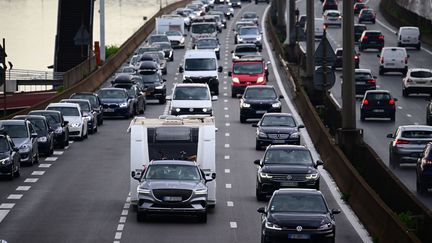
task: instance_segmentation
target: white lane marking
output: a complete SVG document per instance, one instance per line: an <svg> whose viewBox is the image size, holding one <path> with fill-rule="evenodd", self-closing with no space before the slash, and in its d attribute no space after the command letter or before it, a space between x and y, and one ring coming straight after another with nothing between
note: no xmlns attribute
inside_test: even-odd
<svg viewBox="0 0 432 243"><path fill-rule="evenodd" d="M70 146L65 146L65 150L69 149Z"/></svg>
<svg viewBox="0 0 432 243"><path fill-rule="evenodd" d="M402 109L404 108L400 106L396 107L401 110Z"/></svg>
<svg viewBox="0 0 432 243"><path fill-rule="evenodd" d="M37 167L42 168L48 168L52 165L50 164L42 163L44 164L39 164L39 166Z"/></svg>
<svg viewBox="0 0 432 243"><path fill-rule="evenodd" d="M228 74L228 72L226 71L222 72L225 74Z"/></svg>
<svg viewBox="0 0 432 243"><path fill-rule="evenodd" d="M26 178L24 182L27 183L36 183L38 180L38 178L27 178L27 180Z"/></svg>
<svg viewBox="0 0 432 243"><path fill-rule="evenodd" d="M230 126L230 123L225 123L225 126L228 126L226 127Z"/></svg>
<svg viewBox="0 0 432 243"><path fill-rule="evenodd" d="M178 80L178 77L174 77L174 80Z"/></svg>
<svg viewBox="0 0 432 243"><path fill-rule="evenodd" d="M119 223L125 223L126 222L126 218L128 218L123 216L121 217L120 218Z"/></svg>
<svg viewBox="0 0 432 243"><path fill-rule="evenodd" d="M228 53L225 53L225 56L228 56ZM227 50L226 52L228 52Z"/></svg>
<svg viewBox="0 0 432 243"><path fill-rule="evenodd" d="M349 207L349 206L344 203L341 198L341 194L338 189L335 183L333 187L331 184L332 179L325 169L320 168L320 173L322 174L325 181L329 186L330 191L332 195L343 212L346 216L353 227L361 239L365 242L372 242L370 237L368 233L360 222L358 218ZM319 154L318 154L310 137L306 129L304 129L302 133L304 136L304 140L307 146L311 151L315 158L319 158ZM293 115L295 119L303 124L303 122L300 116L292 103L291 99L283 99L289 108ZM279 74L274 67L272 70L279 88L284 96L285 97L289 97L283 86L281 78ZM263 35L265 46L268 54L270 58L271 63L276 64L275 59L269 45L266 35ZM262 19L263 32L266 33L266 29L264 21L266 18L269 9L269 5L265 11L264 15Z"/></svg>
<svg viewBox="0 0 432 243"><path fill-rule="evenodd" d="M18 200L22 198L23 196L23 194L10 194L7 198L7 199L12 200Z"/></svg>
<svg viewBox="0 0 432 243"><path fill-rule="evenodd" d="M63 151L55 151L54 150L53 155L61 155L65 152Z"/></svg>
<svg viewBox="0 0 432 243"><path fill-rule="evenodd" d="M115 237L113 237L117 240L120 240L122 236L122 232L116 232Z"/></svg>
<svg viewBox="0 0 432 243"><path fill-rule="evenodd" d="M377 90L378 89L381 88L380 85L376 85Z"/></svg>
<svg viewBox="0 0 432 243"><path fill-rule="evenodd" d="M226 113L224 117L226 118L229 118L229 115L227 114Z"/></svg>
<svg viewBox="0 0 432 243"><path fill-rule="evenodd" d="M229 101L226 99L224 99L224 102L227 103Z"/></svg>
<svg viewBox="0 0 432 243"><path fill-rule="evenodd" d="M417 122L415 122L414 125L419 125L419 123Z"/></svg>
<svg viewBox="0 0 432 243"><path fill-rule="evenodd" d="M163 112L164 115L168 115L170 106L170 104L172 102L168 101L167 101Z"/></svg>
<svg viewBox="0 0 432 243"><path fill-rule="evenodd" d="M117 228L117 231L123 231L124 227L124 224L119 224Z"/></svg>
<svg viewBox="0 0 432 243"><path fill-rule="evenodd" d="M407 117L411 118L413 116L410 114L406 114Z"/></svg>
<svg viewBox="0 0 432 243"><path fill-rule="evenodd" d="M31 186L19 186L15 189L18 191L26 191L30 190Z"/></svg>
<svg viewBox="0 0 432 243"><path fill-rule="evenodd" d="M113 241L113 243L120 243L120 241Z"/></svg>
<svg viewBox="0 0 432 243"><path fill-rule="evenodd" d="M33 171L31 175L40 175L38 176L44 175L45 171Z"/></svg>
<svg viewBox="0 0 432 243"><path fill-rule="evenodd" d="M122 215L123 216L127 216L128 214L128 210L122 210L121 216Z"/></svg>
<svg viewBox="0 0 432 243"><path fill-rule="evenodd" d="M224 107L224 110L228 110L228 107Z"/></svg>
<svg viewBox="0 0 432 243"><path fill-rule="evenodd" d="M224 146L225 148L229 148L230 146L230 144L225 144Z"/></svg>
<svg viewBox="0 0 432 243"><path fill-rule="evenodd" d="M225 168L224 173L229 174L230 173L230 169L226 169Z"/></svg>
<svg viewBox="0 0 432 243"><path fill-rule="evenodd" d="M232 185L231 184L227 184L224 186L228 189L231 189L232 187Z"/></svg>
<svg viewBox="0 0 432 243"><path fill-rule="evenodd" d="M12 209L15 205L15 203L4 203L0 204L0 209Z"/></svg>
<svg viewBox="0 0 432 243"><path fill-rule="evenodd" d="M7 215L10 211L11 210L0 210L0 224Z"/></svg>
<svg viewBox="0 0 432 243"><path fill-rule="evenodd" d="M73 144L74 142L75 141L71 140L70 139L69 144Z"/></svg>
<svg viewBox="0 0 432 243"><path fill-rule="evenodd" d="M231 135L229 133L225 133L226 138L227 137Z"/></svg>
<svg viewBox="0 0 432 243"><path fill-rule="evenodd" d="M230 228L234 228L232 229L237 228L237 222L230 222Z"/></svg>
<svg viewBox="0 0 432 243"><path fill-rule="evenodd" d="M225 90L229 89L227 87L223 87L224 91ZM226 81L224 81L224 84L226 84Z"/></svg>
<svg viewBox="0 0 432 243"><path fill-rule="evenodd" d="M227 201L227 206L229 207L233 207L234 205L235 204L231 201Z"/></svg>
<svg viewBox="0 0 432 243"><path fill-rule="evenodd" d="M227 96L228 96L228 93L225 93L222 95Z"/></svg>
<svg viewBox="0 0 432 243"><path fill-rule="evenodd" d="M53 162L55 161L59 158L57 157L48 157L44 159L46 160L44 161Z"/></svg>
<svg viewBox="0 0 432 243"><path fill-rule="evenodd" d="M125 203L124 208L125 209L129 209L130 207L130 203Z"/></svg>

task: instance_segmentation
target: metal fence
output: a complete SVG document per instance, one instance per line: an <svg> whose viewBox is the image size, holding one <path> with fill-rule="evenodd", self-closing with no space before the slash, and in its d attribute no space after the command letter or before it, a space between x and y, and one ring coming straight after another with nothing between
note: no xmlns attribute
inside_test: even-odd
<svg viewBox="0 0 432 243"><path fill-rule="evenodd" d="M11 69L6 71L6 80L62 80L63 78L63 72L42 71L33 70L15 69Z"/></svg>

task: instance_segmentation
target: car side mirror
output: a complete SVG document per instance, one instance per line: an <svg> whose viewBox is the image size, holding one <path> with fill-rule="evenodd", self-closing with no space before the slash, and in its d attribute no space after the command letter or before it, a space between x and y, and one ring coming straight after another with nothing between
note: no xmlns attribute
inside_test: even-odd
<svg viewBox="0 0 432 243"><path fill-rule="evenodd" d="M180 72L178 73L183 73L184 71L184 69L181 65L178 70Z"/></svg>
<svg viewBox="0 0 432 243"><path fill-rule="evenodd" d="M163 83L164 82L168 81L166 79L162 79Z"/></svg>
<svg viewBox="0 0 432 243"><path fill-rule="evenodd" d="M217 101L218 100L218 96L215 95L214 97L213 95L211 100L213 101Z"/></svg>
<svg viewBox="0 0 432 243"><path fill-rule="evenodd" d="M38 137L37 133L32 133L31 136L31 138L37 138Z"/></svg>
<svg viewBox="0 0 432 243"><path fill-rule="evenodd" d="M269 61L267 61L266 64L269 65L272 63Z"/></svg>
<svg viewBox="0 0 432 243"><path fill-rule="evenodd" d="M389 138L393 138L393 134L387 134L387 136L385 137Z"/></svg>
<svg viewBox="0 0 432 243"><path fill-rule="evenodd" d="M331 212L333 214L339 214L342 212L338 209L332 209Z"/></svg>
<svg viewBox="0 0 432 243"><path fill-rule="evenodd" d="M263 207L261 207L257 209L257 212L263 214L267 213L266 212L265 208Z"/></svg>
<svg viewBox="0 0 432 243"><path fill-rule="evenodd" d="M408 58L411 56L408 54L407 57Z"/></svg>
<svg viewBox="0 0 432 243"><path fill-rule="evenodd" d="M229 78L230 77L232 76L232 72L230 70L228 73Z"/></svg>
<svg viewBox="0 0 432 243"><path fill-rule="evenodd" d="M324 164L325 163L321 160L317 160L316 162L316 166L323 166Z"/></svg>
<svg viewBox="0 0 432 243"><path fill-rule="evenodd" d="M284 99L284 96L283 95L279 95L279 99Z"/></svg>
<svg viewBox="0 0 432 243"><path fill-rule="evenodd" d="M305 128L305 126L303 125L298 125L298 129Z"/></svg>
<svg viewBox="0 0 432 243"><path fill-rule="evenodd" d="M136 180L139 181L140 181L140 178L143 172L144 171L138 170L136 171L131 171L131 177Z"/></svg>
<svg viewBox="0 0 432 243"><path fill-rule="evenodd" d="M223 71L223 67L221 66L218 67L218 72L222 72Z"/></svg>
<svg viewBox="0 0 432 243"><path fill-rule="evenodd" d="M260 160L258 159L254 161L254 164L257 165L261 165L260 162Z"/></svg>
<svg viewBox="0 0 432 243"><path fill-rule="evenodd" d="M250 126L254 127L258 127L258 125L259 124L255 123Z"/></svg>

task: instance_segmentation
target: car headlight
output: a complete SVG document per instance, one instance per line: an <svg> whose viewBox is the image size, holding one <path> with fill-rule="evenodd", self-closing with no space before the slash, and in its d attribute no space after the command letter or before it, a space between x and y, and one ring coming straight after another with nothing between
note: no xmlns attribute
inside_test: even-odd
<svg viewBox="0 0 432 243"><path fill-rule="evenodd" d="M47 142L48 138L47 140L47 137L40 137L36 139L38 140L36 141L44 143Z"/></svg>
<svg viewBox="0 0 432 243"><path fill-rule="evenodd" d="M260 77L257 79L257 83L262 83L264 81L264 77Z"/></svg>
<svg viewBox="0 0 432 243"><path fill-rule="evenodd" d="M9 164L11 162L9 157L5 158L4 158L0 160L0 164L3 165Z"/></svg>
<svg viewBox="0 0 432 243"><path fill-rule="evenodd" d="M236 37L238 38L238 41L243 41L243 38L240 36Z"/></svg>
<svg viewBox="0 0 432 243"><path fill-rule="evenodd" d="M265 224L265 226L267 229L278 230L282 230L282 228L276 224L272 223L267 221Z"/></svg>
<svg viewBox="0 0 432 243"><path fill-rule="evenodd" d="M261 36L257 36L256 39L257 41L261 41Z"/></svg>
<svg viewBox="0 0 432 243"><path fill-rule="evenodd" d="M239 79L236 77L235 76L232 80L233 83L240 83Z"/></svg>
<svg viewBox="0 0 432 243"><path fill-rule="evenodd" d="M173 108L172 107L171 112L175 112L173 111L178 112L179 112L182 110L179 108Z"/></svg>
<svg viewBox="0 0 432 243"><path fill-rule="evenodd" d="M73 123L72 122L71 127L79 127L83 124L79 123Z"/></svg>
<svg viewBox="0 0 432 243"><path fill-rule="evenodd" d="M332 224L330 223L326 223L324 224L323 224L317 229L322 230L326 230L331 228L332 226Z"/></svg>
<svg viewBox="0 0 432 243"><path fill-rule="evenodd" d="M215 52L219 52L220 51L219 47L217 48L215 48Z"/></svg>
<svg viewBox="0 0 432 243"><path fill-rule="evenodd" d="M275 108L279 108L281 105L281 103L279 102L272 104L272 107Z"/></svg>
<svg viewBox="0 0 432 243"><path fill-rule="evenodd" d="M247 103L243 102L242 101L240 106L243 108L249 108L251 105Z"/></svg>
<svg viewBox="0 0 432 243"><path fill-rule="evenodd" d="M270 175L271 174L261 172L260 171L259 176L262 178L268 178L269 179L273 177Z"/></svg>
<svg viewBox="0 0 432 243"><path fill-rule="evenodd" d="M295 132L291 134L290 137L293 138L299 138L300 136L301 135L297 132Z"/></svg>
<svg viewBox="0 0 432 243"><path fill-rule="evenodd" d="M54 132L57 134L59 134L63 133L63 131L62 127L57 127Z"/></svg>
<svg viewBox="0 0 432 243"><path fill-rule="evenodd" d="M19 152L24 152L25 153L30 151L31 147L27 144L22 144L24 145L21 145L19 149L21 151Z"/></svg>
<svg viewBox="0 0 432 243"><path fill-rule="evenodd" d="M312 174L307 174L306 177L306 179L311 180L315 180L319 178L319 174L317 173L310 173Z"/></svg>
<svg viewBox="0 0 432 243"><path fill-rule="evenodd" d="M264 138L268 137L267 136L267 134L261 131L257 131L258 136Z"/></svg>
<svg viewBox="0 0 432 243"><path fill-rule="evenodd" d="M195 194L198 195L203 195L207 194L208 190L204 188L205 189L199 189L195 190Z"/></svg>
<svg viewBox="0 0 432 243"><path fill-rule="evenodd" d="M138 194L149 194L150 193L150 189L142 188L138 188L137 190Z"/></svg>
<svg viewBox="0 0 432 243"><path fill-rule="evenodd" d="M205 112L210 112L213 110L210 108L203 108L202 111Z"/></svg>
<svg viewBox="0 0 432 243"><path fill-rule="evenodd" d="M163 89L164 86L162 85L158 85L160 86L156 86L155 89Z"/></svg>
<svg viewBox="0 0 432 243"><path fill-rule="evenodd" d="M128 106L128 103L126 102L122 103L119 105L119 107L124 108Z"/></svg>
<svg viewBox="0 0 432 243"><path fill-rule="evenodd" d="M185 38L182 37L180 40L180 43L184 43L185 39Z"/></svg>

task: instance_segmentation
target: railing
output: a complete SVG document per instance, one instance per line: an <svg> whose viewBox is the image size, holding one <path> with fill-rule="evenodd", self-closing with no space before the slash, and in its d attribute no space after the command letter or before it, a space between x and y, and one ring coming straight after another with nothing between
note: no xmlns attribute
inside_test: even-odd
<svg viewBox="0 0 432 243"><path fill-rule="evenodd" d="M6 71L6 80L62 80L63 78L63 74L62 72L42 71L33 70L15 69L11 69Z"/></svg>

